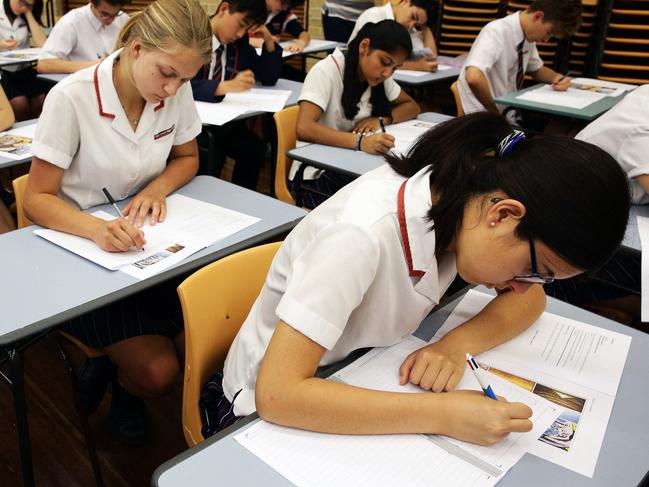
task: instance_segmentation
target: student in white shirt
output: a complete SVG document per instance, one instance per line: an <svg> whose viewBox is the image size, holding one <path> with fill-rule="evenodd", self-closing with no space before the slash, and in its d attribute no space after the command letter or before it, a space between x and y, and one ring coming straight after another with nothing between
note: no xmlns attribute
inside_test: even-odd
<svg viewBox="0 0 649 487"><path fill-rule="evenodd" d="M569 87L571 78L563 76L552 69L544 66L536 47L536 42L547 42L551 37L564 38L573 34L579 26L581 11L581 0L535 0L526 10L492 21L483 28L473 44L458 80L458 89L465 114L485 110L497 113L504 109L494 104L494 98L521 89L525 73L530 74L536 82L550 83L555 90L563 91Z"/></svg>
<svg viewBox="0 0 649 487"><path fill-rule="evenodd" d="M105 58L114 51L116 41L122 27L128 20L128 16L120 9L129 0L92 0L85 6L71 11L64 15L54 26L39 58L37 69L40 73L71 73L95 64Z"/></svg>
<svg viewBox="0 0 649 487"><path fill-rule="evenodd" d="M121 252L146 245L146 235L141 228L145 217L149 216L151 225L164 220L166 214L165 197L193 178L198 168L198 150L195 138L200 132L201 124L188 82L205 62L209 61L211 52L211 33L207 16L197 0L160 0L148 6L124 26L117 44L119 49L99 64L80 71L60 82L50 91L37 127L33 148L34 155L25 197L25 210L30 219L43 226L88 238L106 251ZM113 424L124 442L141 443L145 437L144 404L138 397L154 397L166 392L175 384L179 371L177 351L182 352L184 341L179 305L173 287L163 285L73 320L66 329L93 347L102 348L119 372L119 381L113 383ZM115 199L134 198L122 209L125 217L107 221L96 218L81 210L106 202L102 187L107 187ZM99 382L88 390L89 401L95 399L98 406L103 390ZM104 379L107 374L94 374Z"/></svg>
<svg viewBox="0 0 649 487"><path fill-rule="evenodd" d="M391 77L395 69L402 64L411 52L411 43L407 30L392 19L366 24L344 53L338 49L331 55L316 64L307 75L299 101L300 107L297 126L297 138L305 141L364 151L371 154L385 154L395 145L393 136L382 132L379 119L383 118L384 126L415 118L419 112L418 105ZM306 192L302 201L305 206L313 208L349 181L349 177L300 165L294 162L289 177L294 194L306 187L317 191Z"/></svg>
<svg viewBox="0 0 649 487"><path fill-rule="evenodd" d="M350 434L433 433L482 444L494 444L513 431L529 431L531 411L525 404L491 400L481 393L454 391L466 368L465 353L478 354L511 339L529 327L545 309L545 297L541 283L570 277L599 266L616 250L624 234L629 211L628 180L612 158L596 146L564 137L539 136L531 139L512 129L500 114L478 113L447 121L424 134L407 157L387 156L388 164L360 177L306 216L288 236L273 261L260 294L233 343L226 358L222 382L217 376L209 383L213 391L222 386L221 398L204 392L201 409L209 415L220 400L223 416L208 416L207 434L256 410L262 419L281 425L320 432ZM457 274L470 284L483 284L501 291L483 311L438 341L405 357L398 371L401 385L408 382L437 393L415 394L373 391L314 377L318 367L329 365L364 347L390 346L410 335L440 300Z"/></svg>
<svg viewBox="0 0 649 487"><path fill-rule="evenodd" d="M0 51L30 48L30 40L34 47L42 47L46 40L46 36L40 23L43 6L43 0L3 0L0 4ZM31 65L24 65L6 66L2 68L2 86L12 106L15 116L18 121L30 119L38 117L48 88L47 84L37 78L37 73Z"/></svg>
<svg viewBox="0 0 649 487"><path fill-rule="evenodd" d="M349 38L349 43L355 37L363 26L369 22L375 23L387 19L394 20L408 29L412 42L413 54L417 55L417 59L411 59L404 62L401 68L405 69L433 72L437 70L437 49L435 41L430 25L435 17L435 0L390 0L385 5L371 8L362 13L357 20L353 31ZM418 55L424 47L431 52L426 55Z"/></svg>
<svg viewBox="0 0 649 487"><path fill-rule="evenodd" d="M6 206L11 202L11 199L6 191L0 186L0 234L13 230L16 228L15 224L11 215ZM0 89L0 131L3 131L12 126L15 120L14 114L10 103L6 96L1 86Z"/></svg>

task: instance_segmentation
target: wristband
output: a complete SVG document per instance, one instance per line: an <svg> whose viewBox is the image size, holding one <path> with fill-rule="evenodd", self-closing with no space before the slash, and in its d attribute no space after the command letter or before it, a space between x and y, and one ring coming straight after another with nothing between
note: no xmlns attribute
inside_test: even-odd
<svg viewBox="0 0 649 487"><path fill-rule="evenodd" d="M357 135L356 133L355 150L357 151L361 151L361 142L364 135L363 133L358 133Z"/></svg>

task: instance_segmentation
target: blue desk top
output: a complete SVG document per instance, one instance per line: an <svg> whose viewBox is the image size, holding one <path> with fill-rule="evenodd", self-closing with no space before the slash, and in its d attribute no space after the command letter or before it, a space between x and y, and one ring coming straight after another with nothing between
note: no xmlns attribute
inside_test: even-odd
<svg viewBox="0 0 649 487"><path fill-rule="evenodd" d="M150 287L158 283L196 269L232 253L261 243L291 230L307 212L302 209L210 176L199 176L177 191L182 194L261 218L259 222L194 254L175 266L149 279L140 281L119 271L111 272L35 235L32 230L40 227L32 226L0 235L0 255L6 256L2 261L2 279L0 283L0 294L3 303L0 318L0 345L5 345L50 328L64 321ZM108 209L109 205L92 209Z"/></svg>
<svg viewBox="0 0 649 487"><path fill-rule="evenodd" d="M537 88L542 84L538 84L533 86L495 98L496 103L517 108L527 109L535 111L574 118L589 121L593 120L601 115L617 104L625 95L623 94L616 97L606 97L582 109L578 109L523 100L516 98L521 94Z"/></svg>
<svg viewBox="0 0 649 487"><path fill-rule="evenodd" d="M567 487L590 487L637 486L649 468L649 449L645 443L649 435L649 393L649 374L647 374L645 356L649 346L649 335L549 297L547 311L632 336L631 346L594 475L591 479L527 453L504 477L498 485L504 487L545 487L549 485ZM153 486L170 487L189 485L193 487L214 486L218 477L218 485L262 485L266 487L289 487L291 483L234 440L234 436L256 419L255 414L163 464L155 471L151 482ZM427 341L441 325L458 302L460 298L428 316L414 334ZM479 290L488 292L484 287Z"/></svg>

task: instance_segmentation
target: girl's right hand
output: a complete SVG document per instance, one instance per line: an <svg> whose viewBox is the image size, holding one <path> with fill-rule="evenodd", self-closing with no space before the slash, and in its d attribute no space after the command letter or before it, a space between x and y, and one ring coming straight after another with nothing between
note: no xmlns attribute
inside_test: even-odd
<svg viewBox="0 0 649 487"><path fill-rule="evenodd" d="M0 50L8 50L16 48L18 42L14 39L3 39L1 40L0 41Z"/></svg>
<svg viewBox="0 0 649 487"><path fill-rule="evenodd" d="M132 248L141 249L146 243L143 232L132 224L125 218L119 218L109 221L99 219L97 226L93 234L93 239L98 246L104 250L111 252L125 252Z"/></svg>
<svg viewBox="0 0 649 487"><path fill-rule="evenodd" d="M529 418L532 416L532 410L526 404L515 402L511 403L501 397L496 401L485 396L482 392L472 391L455 391L447 393L443 393L448 405L448 416L449 420L444 422L447 428L439 433L462 440L483 445L492 445L503 440L510 432L527 432L531 430L533 425Z"/></svg>
<svg viewBox="0 0 649 487"><path fill-rule="evenodd" d="M381 154L385 154L394 147L394 136L387 133L380 132L362 138L360 146L361 150L367 153L376 155Z"/></svg>

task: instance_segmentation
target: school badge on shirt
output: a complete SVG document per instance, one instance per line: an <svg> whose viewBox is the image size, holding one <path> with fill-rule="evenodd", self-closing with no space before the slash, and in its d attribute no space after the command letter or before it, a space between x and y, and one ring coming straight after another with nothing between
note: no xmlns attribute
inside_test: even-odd
<svg viewBox="0 0 649 487"><path fill-rule="evenodd" d="M155 134L154 135L154 140L157 140L166 136L170 134L174 131L175 127L175 123L174 125Z"/></svg>

